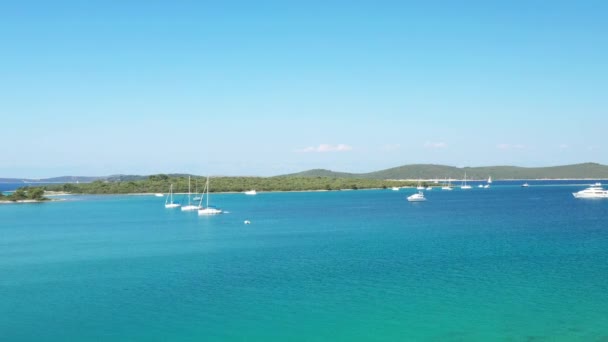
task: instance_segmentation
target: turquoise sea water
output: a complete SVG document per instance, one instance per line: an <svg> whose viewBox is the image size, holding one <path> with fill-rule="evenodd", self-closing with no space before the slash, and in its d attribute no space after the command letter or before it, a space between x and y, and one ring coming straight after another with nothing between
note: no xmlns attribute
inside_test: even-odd
<svg viewBox="0 0 608 342"><path fill-rule="evenodd" d="M304 193L261 193L254 197L237 194L212 194L212 201L230 213L208 218L163 208L164 199L150 196L74 196L57 203L0 205L0 334L5 341L97 341L101 340L216 341L608 341L608 200L575 200L570 193L582 187L560 186L495 186L490 189L446 192L436 189L427 193L427 203L408 203L404 198L414 190L381 190Z"/></svg>

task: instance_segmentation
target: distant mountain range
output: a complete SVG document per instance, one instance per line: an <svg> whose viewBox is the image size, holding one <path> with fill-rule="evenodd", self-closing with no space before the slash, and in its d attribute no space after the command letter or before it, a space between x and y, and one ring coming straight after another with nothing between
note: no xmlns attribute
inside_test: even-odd
<svg viewBox="0 0 608 342"><path fill-rule="evenodd" d="M73 183L80 182L84 183L91 182L98 179L102 179L105 177L92 177L70 176L62 176L58 177L39 179L17 178L0 178L0 183Z"/></svg>
<svg viewBox="0 0 608 342"><path fill-rule="evenodd" d="M133 181L148 178L148 176L134 175L113 175L109 176L96 177L84 176L64 176L58 177L37 179L21 178L0 178L0 183L78 183L87 183L92 182L97 180L108 181ZM170 175L173 176L181 176L179 175Z"/></svg>
<svg viewBox="0 0 608 342"><path fill-rule="evenodd" d="M447 178L462 179L466 171L467 179L486 179L490 176L495 179L608 179L608 166L596 163L577 164L548 167L527 167L505 166L470 167L459 168L451 166L431 164L411 164L368 173L353 173L339 172L322 169L315 169L276 177L318 177L341 178L382 179L443 179ZM0 178L0 183L86 183L98 180L114 182L121 181L134 181L148 178L148 176L136 175L111 175L102 177L68 176L38 179ZM171 177L187 177L189 174L167 174Z"/></svg>
<svg viewBox="0 0 608 342"><path fill-rule="evenodd" d="M430 164L411 164L368 173L351 173L337 172L321 169L315 169L283 176L287 177L322 177L378 179L442 179L446 178L463 179L465 171L468 179L486 179L490 176L494 179L565 179L569 178L576 179L608 179L608 166L595 163L578 164L548 167L527 167L505 166L469 167L460 168L451 166Z"/></svg>

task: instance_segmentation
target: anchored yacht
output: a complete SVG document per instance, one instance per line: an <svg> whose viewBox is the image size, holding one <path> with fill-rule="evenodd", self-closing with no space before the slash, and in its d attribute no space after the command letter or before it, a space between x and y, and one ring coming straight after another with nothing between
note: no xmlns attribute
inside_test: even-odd
<svg viewBox="0 0 608 342"><path fill-rule="evenodd" d="M422 193L421 191L417 193L407 197L407 200L411 202L415 202L426 201L426 199L424 196L423 191Z"/></svg>
<svg viewBox="0 0 608 342"><path fill-rule="evenodd" d="M583 190L582 190L572 194L576 198L608 198L608 190L603 189L601 186L593 185L589 187Z"/></svg>

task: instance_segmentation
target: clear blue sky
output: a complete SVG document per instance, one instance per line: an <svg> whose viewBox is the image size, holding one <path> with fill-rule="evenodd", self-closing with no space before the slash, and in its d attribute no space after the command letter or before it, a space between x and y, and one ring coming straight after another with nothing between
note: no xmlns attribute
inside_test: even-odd
<svg viewBox="0 0 608 342"><path fill-rule="evenodd" d="M163 172L186 172L198 174L273 175L319 167L350 172L364 172L413 163L435 163L462 166L508 165L541 166L593 161L608 164L608 2L604 1L117 1L8 1L0 3L0 168L1 177L41 177L65 175L149 174Z"/></svg>

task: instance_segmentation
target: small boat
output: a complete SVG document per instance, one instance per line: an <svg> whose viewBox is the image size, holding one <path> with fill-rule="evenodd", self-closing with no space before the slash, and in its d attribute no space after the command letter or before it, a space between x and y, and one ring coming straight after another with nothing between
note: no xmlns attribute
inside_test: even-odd
<svg viewBox="0 0 608 342"><path fill-rule="evenodd" d="M192 201L200 201L202 197L203 196L198 195L198 180L195 180L195 195L192 199Z"/></svg>
<svg viewBox="0 0 608 342"><path fill-rule="evenodd" d="M247 195L257 195L257 194L256 190L248 190L250 191L245 191L244 194Z"/></svg>
<svg viewBox="0 0 608 342"><path fill-rule="evenodd" d="M426 199L422 191L419 191L418 193L408 196L407 199L410 202L417 202L426 201Z"/></svg>
<svg viewBox="0 0 608 342"><path fill-rule="evenodd" d="M527 182L523 184L522 183L521 187L529 187L529 184Z"/></svg>
<svg viewBox="0 0 608 342"><path fill-rule="evenodd" d="M584 198L588 199L599 198L608 198L608 190L603 189L601 186L599 186L594 185L582 190L572 194L576 198Z"/></svg>
<svg viewBox="0 0 608 342"><path fill-rule="evenodd" d="M479 184L478 187L478 188L482 188L485 186L483 184Z"/></svg>
<svg viewBox="0 0 608 342"><path fill-rule="evenodd" d="M193 205L191 202L191 194L190 181L190 177L189 175L188 190L188 205L182 206L181 209L183 211L194 211L199 209L199 206Z"/></svg>
<svg viewBox="0 0 608 342"><path fill-rule="evenodd" d="M460 188L464 190L469 189L473 188L469 185L467 185L466 180L466 173L465 171L463 183Z"/></svg>
<svg viewBox="0 0 608 342"><path fill-rule="evenodd" d="M487 184L483 185L483 188L489 188L491 183L492 183L492 181L491 176L490 176L487 181ZM481 187L482 187L482 185L478 186Z"/></svg>
<svg viewBox="0 0 608 342"><path fill-rule="evenodd" d="M198 215L202 215L203 216L222 214L223 212L221 209L209 206L208 207L202 208L198 210Z"/></svg>
<svg viewBox="0 0 608 342"><path fill-rule="evenodd" d="M224 212L220 209L209 205L209 177L208 175L204 191L203 192L203 197L204 197L206 193L207 200L206 198L206 206L202 208L202 197L200 202L199 203L198 215L203 215L205 216L221 214Z"/></svg>
<svg viewBox="0 0 608 342"><path fill-rule="evenodd" d="M422 186L421 181L420 179L418 182L418 185L416 189L419 190L424 190L425 188L426 187Z"/></svg>
<svg viewBox="0 0 608 342"><path fill-rule="evenodd" d="M433 187L429 186L424 189L428 191L432 190L432 188Z"/></svg>
<svg viewBox="0 0 608 342"><path fill-rule="evenodd" d="M181 206L182 205L178 203L174 203L173 200L172 183L170 186L170 192L166 199L165 206L165 208L176 208Z"/></svg>
<svg viewBox="0 0 608 342"><path fill-rule="evenodd" d="M156 197L164 197L165 195L161 193L157 193L153 195Z"/></svg>
<svg viewBox="0 0 608 342"><path fill-rule="evenodd" d="M448 184L443 186L441 189L443 190L447 190L450 191L454 189L451 186L451 179L448 179Z"/></svg>
<svg viewBox="0 0 608 342"><path fill-rule="evenodd" d="M395 191L399 191L399 187L392 187L391 190Z"/></svg>

